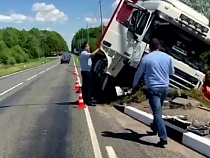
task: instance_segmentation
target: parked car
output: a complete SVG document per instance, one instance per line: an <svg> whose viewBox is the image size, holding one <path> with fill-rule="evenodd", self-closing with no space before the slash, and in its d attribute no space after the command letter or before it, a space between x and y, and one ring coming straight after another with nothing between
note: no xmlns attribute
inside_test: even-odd
<svg viewBox="0 0 210 158"><path fill-rule="evenodd" d="M68 63L70 63L71 55L70 53L64 53L61 58L61 63L60 61L61 64L66 63L70 64Z"/></svg>

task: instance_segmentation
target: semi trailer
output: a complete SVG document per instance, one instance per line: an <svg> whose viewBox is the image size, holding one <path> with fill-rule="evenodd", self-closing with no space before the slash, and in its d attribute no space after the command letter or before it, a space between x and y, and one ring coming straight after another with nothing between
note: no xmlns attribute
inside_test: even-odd
<svg viewBox="0 0 210 158"><path fill-rule="evenodd" d="M205 16L178 0L120 0L100 40L100 52L93 58L92 67L94 85L93 89L95 97L100 96L97 94L103 94L107 100L117 95L124 95L127 89L132 86L134 76L142 57L149 52L149 48L148 44L151 38L158 38L161 43L161 50L170 55L173 59L175 74L170 77L170 86L175 88L188 89L199 89L202 87L206 71L207 71L205 63L200 56L201 54L210 50L210 33L208 25L210 21Z"/></svg>

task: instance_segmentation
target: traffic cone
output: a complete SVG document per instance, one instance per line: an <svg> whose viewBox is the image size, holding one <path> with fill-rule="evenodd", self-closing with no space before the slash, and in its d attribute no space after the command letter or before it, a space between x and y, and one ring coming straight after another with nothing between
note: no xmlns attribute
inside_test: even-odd
<svg viewBox="0 0 210 158"><path fill-rule="evenodd" d="M80 88L80 86L78 82L75 86L75 90L78 91Z"/></svg>
<svg viewBox="0 0 210 158"><path fill-rule="evenodd" d="M82 89L80 87L79 92L79 100L77 108L79 109L83 109L87 107L86 106L84 103L82 93Z"/></svg>
<svg viewBox="0 0 210 158"><path fill-rule="evenodd" d="M77 75L76 80L76 84L79 84L79 77Z"/></svg>
<svg viewBox="0 0 210 158"><path fill-rule="evenodd" d="M74 72L75 77L77 74L75 69Z"/></svg>
<svg viewBox="0 0 210 158"><path fill-rule="evenodd" d="M80 89L79 78L77 75L76 79L75 90L78 91Z"/></svg>

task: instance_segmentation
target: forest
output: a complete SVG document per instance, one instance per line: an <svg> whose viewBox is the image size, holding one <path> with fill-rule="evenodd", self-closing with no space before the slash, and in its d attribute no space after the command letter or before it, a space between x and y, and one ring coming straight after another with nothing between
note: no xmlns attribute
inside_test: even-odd
<svg viewBox="0 0 210 158"><path fill-rule="evenodd" d="M0 64L11 65L13 65L17 63L21 63L29 61L31 59L36 59L38 58L50 56L51 52L62 51L69 51L69 49L66 42L60 34L54 31L42 30L40 30L36 28L32 28L31 30L27 31L23 29L24 30L19 30L15 28L9 27L5 28L0 30Z"/></svg>
<svg viewBox="0 0 210 158"><path fill-rule="evenodd" d="M87 29L83 28L78 31L74 36L72 40L72 49L73 47L72 51L75 47L78 51L80 49L81 45L84 41L88 41L89 40L89 44L92 52L93 51L97 48L97 47L100 37L101 39L102 32L102 28L100 25L99 27L95 27ZM105 28L105 26L103 26L103 31ZM89 38L88 37L89 34Z"/></svg>

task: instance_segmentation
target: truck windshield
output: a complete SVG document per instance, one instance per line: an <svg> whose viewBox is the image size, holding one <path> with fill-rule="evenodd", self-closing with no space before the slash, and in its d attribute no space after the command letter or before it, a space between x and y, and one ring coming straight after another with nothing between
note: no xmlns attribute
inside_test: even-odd
<svg viewBox="0 0 210 158"><path fill-rule="evenodd" d="M149 43L149 40L154 37L159 39L161 43L161 47L165 53L167 53L176 59L185 63L191 67L204 73L206 73L205 64L205 63L200 57L203 52L206 52L210 50L210 46L208 45L204 42L185 31L174 25L165 20L161 19L157 16L156 16L151 23L150 27L145 35L143 40L145 43Z"/></svg>

